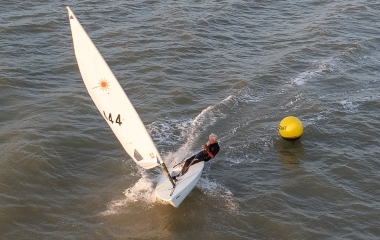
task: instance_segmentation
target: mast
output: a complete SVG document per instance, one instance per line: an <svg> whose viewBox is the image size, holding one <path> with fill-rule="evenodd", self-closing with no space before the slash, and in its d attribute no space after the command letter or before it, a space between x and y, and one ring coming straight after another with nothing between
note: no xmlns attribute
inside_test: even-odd
<svg viewBox="0 0 380 240"><path fill-rule="evenodd" d="M167 176L171 183L173 187L173 192L175 187L176 187L176 185L173 180L164 162L161 162L159 165L163 173Z"/></svg>

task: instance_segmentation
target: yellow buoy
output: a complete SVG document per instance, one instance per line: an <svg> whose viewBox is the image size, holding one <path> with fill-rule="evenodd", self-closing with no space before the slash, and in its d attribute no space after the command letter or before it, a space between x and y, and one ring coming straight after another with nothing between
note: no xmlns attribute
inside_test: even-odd
<svg viewBox="0 0 380 240"><path fill-rule="evenodd" d="M281 121L278 128L280 134L282 138L289 140L296 140L300 138L303 132L303 126L301 121L296 117L292 116L288 116Z"/></svg>

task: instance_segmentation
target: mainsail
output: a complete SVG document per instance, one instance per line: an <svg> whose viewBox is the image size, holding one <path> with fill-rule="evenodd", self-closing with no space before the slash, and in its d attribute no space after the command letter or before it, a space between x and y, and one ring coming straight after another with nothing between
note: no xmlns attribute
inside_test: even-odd
<svg viewBox="0 0 380 240"><path fill-rule="evenodd" d="M75 53L81 75L90 96L98 109L128 154L138 165L146 169L152 168L163 163L161 158L152 140L140 118L123 90L107 64L77 19L69 7L67 7L69 20L71 28Z"/></svg>

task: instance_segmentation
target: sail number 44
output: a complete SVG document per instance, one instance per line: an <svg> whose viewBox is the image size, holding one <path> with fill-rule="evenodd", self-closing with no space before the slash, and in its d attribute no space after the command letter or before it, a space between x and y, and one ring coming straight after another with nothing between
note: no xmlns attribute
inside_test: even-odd
<svg viewBox="0 0 380 240"><path fill-rule="evenodd" d="M107 116L104 110L103 112L104 116L106 120L110 121L113 125L114 122L118 124L119 124L119 126L122 124L120 114L118 114L115 120L115 121L113 120L112 115L110 112L108 116Z"/></svg>

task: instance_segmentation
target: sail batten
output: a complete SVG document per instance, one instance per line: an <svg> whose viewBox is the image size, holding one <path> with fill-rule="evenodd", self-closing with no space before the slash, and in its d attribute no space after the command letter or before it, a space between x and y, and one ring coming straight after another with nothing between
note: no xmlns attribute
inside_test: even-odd
<svg viewBox="0 0 380 240"><path fill-rule="evenodd" d="M109 67L69 7L67 7L71 29L75 54L83 81L89 94L100 113L106 121L130 157L140 166L147 169L153 168L163 162L150 136L136 111L122 88Z"/></svg>

